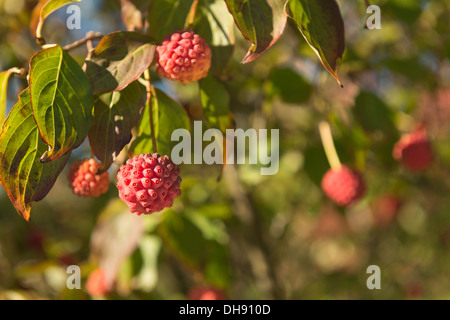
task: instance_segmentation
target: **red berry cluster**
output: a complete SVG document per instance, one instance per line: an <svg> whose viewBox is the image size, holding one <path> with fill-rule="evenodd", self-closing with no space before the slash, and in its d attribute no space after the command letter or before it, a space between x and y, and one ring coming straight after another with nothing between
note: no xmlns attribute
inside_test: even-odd
<svg viewBox="0 0 450 320"><path fill-rule="evenodd" d="M162 156L155 153L153 154L144 154L135 156L127 160L126 164L122 165L117 175L117 187L119 191L119 196L128 206L130 211L139 214L149 214L160 211L165 208L173 206L173 200L181 194L180 187L181 179L178 166L173 163L168 156Z"/></svg>
<svg viewBox="0 0 450 320"><path fill-rule="evenodd" d="M76 195L83 197L97 197L107 192L109 187L110 181L108 171L101 174L97 174L98 170L100 167L100 163L95 160L96 159L86 159L80 160L72 164L70 168L68 177L71 188Z"/></svg>
<svg viewBox="0 0 450 320"><path fill-rule="evenodd" d="M408 169L412 171L418 171L423 170L430 166L432 162L433 158L433 153L430 142L425 131L426 130L418 130L411 133L404 135L395 145L393 151L393 158L399 161Z"/></svg>
<svg viewBox="0 0 450 320"><path fill-rule="evenodd" d="M357 172L352 170L347 167L342 165L337 169L331 169L327 171L322 180L321 185L325 194L336 203L341 206L348 206L352 204L363 196L365 192L365 185L360 174Z"/></svg>
<svg viewBox="0 0 450 320"><path fill-rule="evenodd" d="M161 45L157 47L157 71L159 75L182 83L184 85L198 80L204 77L206 77L211 64L211 50L203 38L191 31L177 31L168 35Z"/></svg>

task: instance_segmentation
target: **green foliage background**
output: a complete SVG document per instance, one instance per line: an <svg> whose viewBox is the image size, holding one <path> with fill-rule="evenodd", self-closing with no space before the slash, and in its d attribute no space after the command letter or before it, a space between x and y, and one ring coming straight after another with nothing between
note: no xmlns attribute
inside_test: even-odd
<svg viewBox="0 0 450 320"><path fill-rule="evenodd" d="M257 128L280 129L280 170L275 176L261 176L256 165L226 166L221 176L221 166L187 165L182 166L182 195L171 209L149 216L134 217L119 199L113 183L107 194L97 199L81 199L72 194L68 186L66 169L45 199L33 205L33 218L27 223L18 215L2 188L0 192L0 297L4 299L90 299L84 284L90 272L102 262L115 276L115 286L106 299L184 299L191 288L203 284L210 284L225 290L231 299L450 299L450 203L449 196L450 133L447 125L450 119L450 42L449 38L450 2L435 0L413 1L404 0L372 1L381 8L381 30L364 29L367 16L364 1L340 0L339 4L345 25L346 50L337 70L344 89L324 69L291 20L278 42L253 62L240 64L250 45L237 30L232 60L220 80L229 96L229 105L238 129ZM320 179L328 168L317 126L322 119L330 122L341 161L364 172L368 190L364 199L348 209L337 208L320 190ZM30 13L36 1L0 0L0 71L16 66L26 67L31 56L39 49L29 31ZM82 13L82 30L68 31L65 25L67 15L63 9L48 18L43 30L49 43L69 44L91 30L107 33L124 29L120 16L120 1L97 1L79 2ZM418 123L426 123L435 153L434 165L423 173L409 173L392 159L392 147L401 135L414 129ZM152 73L153 83L181 104L192 120L204 119L198 84L183 86L159 79ZM393 194L401 203L397 213L381 222L380 198ZM68 290L66 268L74 263L82 269L82 290ZM368 265L381 266L382 290L367 290ZM27 85L24 79L12 78L8 94L8 106L12 107L17 96ZM71 155L69 163L90 155L89 145L85 143ZM80 65L87 54L84 47L71 52Z"/></svg>

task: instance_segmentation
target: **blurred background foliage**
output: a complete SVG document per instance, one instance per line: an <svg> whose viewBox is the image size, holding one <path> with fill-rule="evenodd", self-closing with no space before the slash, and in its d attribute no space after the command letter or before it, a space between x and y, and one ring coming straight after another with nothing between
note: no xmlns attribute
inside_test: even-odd
<svg viewBox="0 0 450 320"><path fill-rule="evenodd" d="M261 176L257 165L226 166L220 180L221 166L187 165L182 166L182 195L171 209L148 216L134 216L118 198L116 188L112 184L109 193L97 199L79 199L68 188L67 171L62 174L47 197L33 206L33 216L29 224L19 216L2 189L0 193L0 299L90 299L85 287L88 274L101 265L114 285L104 299L184 299L191 288L207 283L224 290L231 299L450 299L450 197L450 130L450 2L438 0L381 0L372 2L381 7L381 30L370 30L363 27L368 16L364 1L339 0L345 25L346 49L338 70L344 89L327 73L291 21L279 41L256 60L244 65L240 63L249 46L237 30L233 57L221 81L229 94L230 107L238 128L280 129L280 165L278 175ZM328 166L317 127L320 120L329 120L341 161L362 171L368 187L367 195L351 208L337 208L320 190L320 181ZM0 0L0 70L16 67L26 67L30 58L38 49L29 31L30 14L36 0ZM83 37L90 29L105 34L122 29L119 1L81 1L82 30L66 30L67 14L63 8L47 19L44 29L48 43L68 44ZM432 140L435 156L433 166L423 173L410 173L392 159L392 147L402 134L413 130L424 123ZM154 83L183 104L193 121L203 117L198 84L184 86L160 80L153 74ZM67 265L80 265L82 275L82 290L70 290L66 288ZM381 290L366 289L367 267L374 264L381 268ZM26 84L24 80L13 77L8 94L10 108ZM72 154L71 162L90 155L89 146L84 145ZM87 51L81 47L72 53L81 64Z"/></svg>

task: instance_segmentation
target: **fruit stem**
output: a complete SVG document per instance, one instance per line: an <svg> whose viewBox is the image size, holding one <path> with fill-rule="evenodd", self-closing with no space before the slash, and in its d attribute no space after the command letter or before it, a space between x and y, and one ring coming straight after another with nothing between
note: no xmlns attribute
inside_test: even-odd
<svg viewBox="0 0 450 320"><path fill-rule="evenodd" d="M157 153L157 145L154 127L153 109L153 105L151 100L152 94L155 95L155 92L150 80L150 73L148 69L147 68L144 72L144 77L146 81L147 101L147 102L149 106L149 119L151 132L152 144L152 149L153 153Z"/></svg>
<svg viewBox="0 0 450 320"><path fill-rule="evenodd" d="M40 46L41 46L45 45L46 41L45 40L42 36L43 21L45 20L41 19L40 19L36 29L36 43Z"/></svg>
<svg viewBox="0 0 450 320"><path fill-rule="evenodd" d="M331 168L335 170L339 169L341 167L341 163L337 154L332 135L329 123L325 121L323 121L319 123L319 130L321 138L325 153Z"/></svg>
<svg viewBox="0 0 450 320"><path fill-rule="evenodd" d="M185 22L184 29L184 30L188 30L193 26L196 13L196 11L198 6L199 0L194 0L192 4L186 20Z"/></svg>

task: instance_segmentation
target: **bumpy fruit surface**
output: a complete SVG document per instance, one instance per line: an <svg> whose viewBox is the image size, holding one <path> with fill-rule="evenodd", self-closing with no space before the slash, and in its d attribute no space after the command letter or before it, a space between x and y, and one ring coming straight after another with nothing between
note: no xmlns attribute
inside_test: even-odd
<svg viewBox="0 0 450 320"><path fill-rule="evenodd" d="M144 154L135 156L127 160L126 164L121 166L117 176L118 181L117 185L119 192L119 196L128 206L131 212L139 214L149 214L160 211L167 207L171 207L175 198L179 196L181 192L180 189L181 177L179 177L179 167L173 163L168 156L162 156L155 153L153 154Z"/></svg>
<svg viewBox="0 0 450 320"><path fill-rule="evenodd" d="M393 155L394 159L398 160L407 168L412 171L418 171L423 170L430 166L432 162L433 158L433 153L431 145L426 133L424 130L420 130L404 135L395 145L393 151Z"/></svg>
<svg viewBox="0 0 450 320"><path fill-rule="evenodd" d="M191 31L177 31L167 36L161 45L157 47L157 71L159 75L182 83L184 85L198 80L204 77L206 77L211 64L211 50L203 38Z"/></svg>
<svg viewBox="0 0 450 320"><path fill-rule="evenodd" d="M226 294L222 291L216 288L208 286L204 286L206 287L196 287L190 290L187 296L188 300L227 300L227 298Z"/></svg>
<svg viewBox="0 0 450 320"><path fill-rule="evenodd" d="M363 196L365 192L365 185L359 173L350 169L347 167L342 165L339 169L331 169L327 171L323 178L321 183L322 189L327 196L340 206L348 206L352 204Z"/></svg>
<svg viewBox="0 0 450 320"><path fill-rule="evenodd" d="M71 188L76 195L83 197L97 197L107 192L110 184L109 173L105 172L101 174L97 174L98 170L100 167L100 163L94 159L85 159L77 161L70 167L69 173L68 177Z"/></svg>

